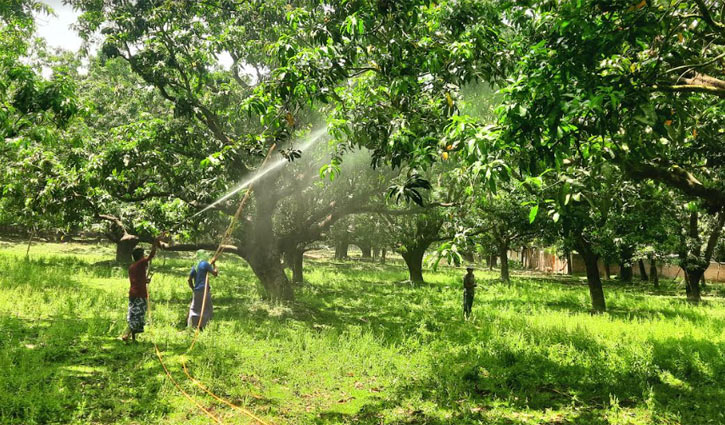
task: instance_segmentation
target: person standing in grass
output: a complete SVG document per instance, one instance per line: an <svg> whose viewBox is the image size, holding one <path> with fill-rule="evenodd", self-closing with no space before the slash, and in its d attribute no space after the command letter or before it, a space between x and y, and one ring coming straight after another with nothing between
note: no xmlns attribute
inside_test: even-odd
<svg viewBox="0 0 725 425"><path fill-rule="evenodd" d="M128 272L130 282L129 299L127 318L128 325L125 331L121 337L122 341L128 341L130 336L136 342L136 335L144 331L145 321L145 316L148 304L147 284L151 282L147 274L150 260L154 258L161 237L154 239L151 251L148 256L144 256L144 250L141 248L137 248L131 253L134 261L129 267Z"/></svg>
<svg viewBox="0 0 725 425"><path fill-rule="evenodd" d="M193 291L193 296L189 311L187 318L187 327L198 328L203 329L212 317L213 311L213 307L210 287L208 283L207 274L210 273L215 277L219 274L215 264L215 258L207 262L208 256L204 250L199 250L196 255L197 259L197 264L192 267L188 280L188 284ZM204 301L205 286L206 288L206 301ZM202 315L202 306L204 307L203 316Z"/></svg>
<svg viewBox="0 0 725 425"><path fill-rule="evenodd" d="M470 266L466 268L467 272L463 279L463 306L464 318L467 319L471 316L472 308L474 298L475 288L477 286L475 282L475 277L473 273L474 268Z"/></svg>

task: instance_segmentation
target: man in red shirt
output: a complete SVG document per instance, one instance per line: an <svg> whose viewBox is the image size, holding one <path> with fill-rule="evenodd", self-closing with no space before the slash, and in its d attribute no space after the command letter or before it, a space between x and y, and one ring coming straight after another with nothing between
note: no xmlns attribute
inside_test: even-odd
<svg viewBox="0 0 725 425"><path fill-rule="evenodd" d="M136 248L132 254L134 262L129 267L128 272L130 281L129 300L127 319L128 325L121 339L126 342L130 335L135 342L137 334L144 332L145 320L145 315L147 308L147 285L151 281L147 274L150 260L155 256L161 237L154 240L150 254L145 257L143 248Z"/></svg>

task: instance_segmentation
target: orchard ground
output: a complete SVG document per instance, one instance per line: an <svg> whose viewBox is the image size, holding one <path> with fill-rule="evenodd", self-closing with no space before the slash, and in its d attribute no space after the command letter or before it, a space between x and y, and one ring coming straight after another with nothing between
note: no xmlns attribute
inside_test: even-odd
<svg viewBox="0 0 725 425"><path fill-rule="evenodd" d="M462 321L460 270L427 271L427 284L416 287L401 282L408 274L399 263L383 266L355 261L339 264L323 259L305 261L306 282L293 305L271 305L259 299L253 273L243 262L229 255L220 261L220 277L211 281L215 304L214 319L189 358L191 373L217 393L277 424L725 424L725 302L722 287L710 286L704 305L690 306L684 300L682 287L666 282L656 294L648 284L621 285L616 282L605 282L608 313L592 316L586 283L578 277L550 277L515 274L511 287L498 284L494 273L478 271L479 284L472 321ZM114 256L109 246L34 244L26 261L24 244L0 243L0 424L205 424L211 421L179 393L166 377L150 342L155 338L176 380L229 425L253 422L201 393L182 373L181 359L192 338L184 323L190 297L185 281L191 260L162 252L153 265L154 275L150 290L154 322L134 345L116 340L125 326L128 284L125 270L107 261Z"/></svg>

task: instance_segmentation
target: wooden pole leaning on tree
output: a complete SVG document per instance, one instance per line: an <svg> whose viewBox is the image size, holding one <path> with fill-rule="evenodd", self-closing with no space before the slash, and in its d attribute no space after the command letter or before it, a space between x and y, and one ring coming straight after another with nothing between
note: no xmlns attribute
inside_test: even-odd
<svg viewBox="0 0 725 425"><path fill-rule="evenodd" d="M176 388L180 392L190 401L216 423L220 425L224 425L220 418L213 414L210 410L206 408L183 389L175 378L171 374L163 359L163 357L156 341L156 336L152 324L152 315L151 300L147 290L147 301L149 325L151 331L154 335L152 337L152 343L154 347L155 353L165 373L169 379ZM147 281L150 276L150 268L151 264L149 261L146 277Z"/></svg>
<svg viewBox="0 0 725 425"><path fill-rule="evenodd" d="M157 344L155 337L152 337L152 343L154 347L155 353L165 373L172 383L177 389L180 392L191 402L208 416L216 423L222 425L223 423L220 418L219 418L206 408L183 389L178 382L171 374L164 361L160 350ZM152 312L150 299L147 295L149 322L152 322ZM155 330L151 332L155 334Z"/></svg>
<svg viewBox="0 0 725 425"><path fill-rule="evenodd" d="M229 401L217 395L210 390L198 380L191 376L188 370L185 355L182 359L182 367L185 374L193 383L213 398L241 412L253 420L262 425L271 425L273 424L258 417L248 410ZM250 184L229 225L224 233L211 261L214 264L224 251L224 246L226 242L230 237L238 220L242 213L252 191L252 185ZM176 388L189 400L193 403L215 422L221 425L224 422L187 393L172 376L164 362L159 348L154 337L153 342L155 353L165 372ZM194 347L200 332L203 315L205 310L206 298L208 294L208 282L209 276L207 272L205 279L205 285L201 311L195 332L191 343L185 354L189 354ZM270 148L260 168L264 168L276 147L274 143ZM149 322L151 322L151 308L150 297L147 296L149 315Z"/></svg>
<svg viewBox="0 0 725 425"><path fill-rule="evenodd" d="M253 185L250 184L236 211L223 235L217 248L211 260L213 265L222 254L226 243L230 237L252 192ZM182 367L185 374L195 385L214 398L241 412L258 423L264 425L272 425L258 417L248 410L229 401L215 394L199 381L192 376L188 370L185 356L182 359ZM199 335L206 305L206 301L208 293L208 287L209 273L207 272L205 279L204 291L201 310L199 318L191 344L185 354L189 354L193 350ZM276 147L274 143L270 148L259 170L263 170Z"/></svg>
<svg viewBox="0 0 725 425"><path fill-rule="evenodd" d="M218 258L222 255L226 241L230 238L236 224L251 194L253 187L251 183L231 220L229 225L222 236L219 244L210 262L214 265ZM203 315L205 310L206 300L208 293L208 285L209 275L208 272L205 276L204 292L202 302L202 306L200 315L192 342L186 353L190 352L194 347L200 331ZM276 146L274 143L270 148L259 170L263 170Z"/></svg>

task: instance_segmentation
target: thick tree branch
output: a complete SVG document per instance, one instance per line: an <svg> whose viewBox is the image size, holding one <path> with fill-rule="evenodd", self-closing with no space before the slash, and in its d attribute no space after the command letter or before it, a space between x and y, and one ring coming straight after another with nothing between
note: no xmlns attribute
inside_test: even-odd
<svg viewBox="0 0 725 425"><path fill-rule="evenodd" d="M625 161L624 165L624 169L627 174L636 179L651 179L680 190L688 196L700 199L708 206L708 211L720 211L725 205L725 191L716 188L708 187L701 183L697 178L687 171L677 166L664 167L645 163L637 163L630 161Z"/></svg>
<svg viewBox="0 0 725 425"><path fill-rule="evenodd" d="M694 85L702 85L715 88L722 90L725 90L725 81L719 79L711 76L699 73L695 73L692 78L686 78L685 81L686 83Z"/></svg>
<svg viewBox="0 0 725 425"><path fill-rule="evenodd" d="M120 218L110 215L104 214L98 214L97 216L99 219L104 220L110 222L114 224L125 231L125 227L124 223L120 220Z"/></svg>
<svg viewBox="0 0 725 425"><path fill-rule="evenodd" d="M105 214L97 214L96 217L101 220L107 221L111 223L112 227L115 226L115 231L111 228L112 232L105 232L108 239L116 243L123 241L135 240L139 240L139 237L128 232L126 227L120 218L111 215Z"/></svg>
<svg viewBox="0 0 725 425"><path fill-rule="evenodd" d="M432 202L427 204L422 208L433 208L437 207L446 208L456 207L461 205L460 203L452 202Z"/></svg>
<svg viewBox="0 0 725 425"><path fill-rule="evenodd" d="M725 31L725 26L723 23L717 22L713 19L711 12L703 0L695 0L704 21L713 29L721 32Z"/></svg>
<svg viewBox="0 0 725 425"><path fill-rule="evenodd" d="M187 252L200 250L215 251L218 247L216 243L200 243L196 244L192 243L180 244L170 244L162 242L160 246L164 250L180 252ZM223 245L224 251L233 253L241 257L245 257L243 249L234 245Z"/></svg>
<svg viewBox="0 0 725 425"><path fill-rule="evenodd" d="M716 225L709 237L705 252L704 259L708 264L711 259L721 235L722 230L725 225L725 211L720 211L717 216Z"/></svg>
<svg viewBox="0 0 725 425"><path fill-rule="evenodd" d="M701 93L708 94L720 97L725 99L725 89L711 86L704 85L686 84L677 84L679 85L660 86L656 86L656 88L664 91L684 93Z"/></svg>
<svg viewBox="0 0 725 425"><path fill-rule="evenodd" d="M209 109L203 105L202 105L197 102L196 101L200 114L196 114L198 119L206 124L207 128L212 132L217 139L225 145L231 145L232 141L226 134L221 127L219 123L218 117ZM246 173L249 171L245 169L241 173Z"/></svg>
<svg viewBox="0 0 725 425"><path fill-rule="evenodd" d="M132 195L116 195L116 199L119 201L129 203L136 202L140 202L151 199L162 198L166 198L174 194L171 192L166 191L162 192L152 192L147 194L134 196Z"/></svg>
<svg viewBox="0 0 725 425"><path fill-rule="evenodd" d="M414 214L420 212L416 210L386 210L385 208L375 205L367 205L361 206L356 202L352 201L340 206L334 201L329 204L325 214L319 212L315 214L316 220L308 220L303 231L295 231L280 238L280 247L309 243L314 241L320 238L323 232L327 231L334 223L345 216L355 214L372 213L392 215L401 215Z"/></svg>
<svg viewBox="0 0 725 425"><path fill-rule="evenodd" d="M669 84L655 85L653 89L670 92L689 93L699 93L708 94L720 97L725 99L725 81L714 77L699 73L693 72L689 72L685 73L692 76L682 80L686 84Z"/></svg>

